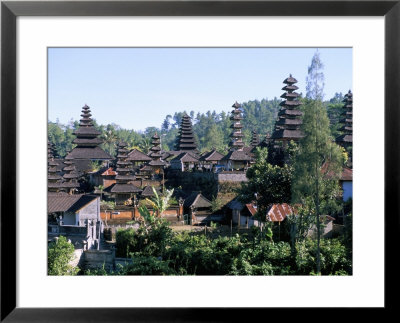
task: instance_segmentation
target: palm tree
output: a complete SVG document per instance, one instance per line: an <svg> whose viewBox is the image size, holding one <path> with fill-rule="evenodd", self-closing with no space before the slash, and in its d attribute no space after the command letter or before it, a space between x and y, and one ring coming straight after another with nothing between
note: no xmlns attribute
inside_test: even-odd
<svg viewBox="0 0 400 323"><path fill-rule="evenodd" d="M151 139L147 137L145 137L141 140L143 141L139 144L139 146L143 152L147 154L150 150L152 146L151 141Z"/></svg>
<svg viewBox="0 0 400 323"><path fill-rule="evenodd" d="M108 129L102 134L102 138L104 141L104 147L106 151L107 152L111 155L114 156L115 154L115 150L117 139L118 139L117 136L113 130L114 129Z"/></svg>
<svg viewBox="0 0 400 323"><path fill-rule="evenodd" d="M163 212L169 207L169 203L172 196L174 190L172 189L170 190L166 189L164 193L158 194L155 188L153 186L152 188L154 195L154 196L151 200L147 198L146 197L146 201L153 207L153 214L154 214L158 217L160 217Z"/></svg>

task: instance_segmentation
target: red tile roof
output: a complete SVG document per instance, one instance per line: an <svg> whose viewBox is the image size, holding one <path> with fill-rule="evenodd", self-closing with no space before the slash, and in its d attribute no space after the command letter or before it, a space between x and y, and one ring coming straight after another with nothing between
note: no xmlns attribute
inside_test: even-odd
<svg viewBox="0 0 400 323"><path fill-rule="evenodd" d="M344 167L340 178L341 181L352 181L352 177L353 173L352 169L348 168L349 167Z"/></svg>
<svg viewBox="0 0 400 323"><path fill-rule="evenodd" d="M343 167L342 172L340 175L340 176L339 180L344 181L352 181L352 169L351 169L347 167ZM327 176L329 178L334 176L334 175L333 171L328 171L329 164L327 161L321 168L321 172Z"/></svg>
<svg viewBox="0 0 400 323"><path fill-rule="evenodd" d="M109 168L100 175L104 176L115 176L116 174L116 173L111 167Z"/></svg>

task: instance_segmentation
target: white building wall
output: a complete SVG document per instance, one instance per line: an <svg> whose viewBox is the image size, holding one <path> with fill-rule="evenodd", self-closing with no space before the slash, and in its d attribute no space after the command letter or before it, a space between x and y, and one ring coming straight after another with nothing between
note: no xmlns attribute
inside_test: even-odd
<svg viewBox="0 0 400 323"><path fill-rule="evenodd" d="M76 218L75 213L64 213L62 221L63 223L63 225L76 225Z"/></svg>

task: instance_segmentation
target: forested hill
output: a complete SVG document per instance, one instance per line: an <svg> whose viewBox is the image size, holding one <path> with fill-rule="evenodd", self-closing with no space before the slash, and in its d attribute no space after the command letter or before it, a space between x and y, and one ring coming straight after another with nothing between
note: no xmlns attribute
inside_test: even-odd
<svg viewBox="0 0 400 323"><path fill-rule="evenodd" d="M94 119L95 128L102 133L101 137L104 141L102 148L111 154L115 156L117 142L121 140L125 141L130 149L136 148L147 153L151 147L151 136L156 132L161 135L162 145L163 150L174 150L180 124L183 114L187 113L192 119L193 128L200 152L210 150L214 147L222 153L227 152L230 139L231 128L230 109L225 112L209 111L205 113L197 113L193 111L187 111L177 112L173 115L167 115L164 120L163 124L157 127L148 127L142 132L133 130L123 129L111 120L109 125L98 125ZM243 114L244 119L242 120L244 137L244 141L247 145L250 143L251 133L254 129L259 135L262 141L266 134L272 132L279 108L280 99L275 98L271 100L265 99L242 102ZM79 126L79 122L71 120L67 126L58 122L48 122L48 140L54 144L59 157L64 157L68 151L73 148L72 142L75 137L72 133Z"/></svg>

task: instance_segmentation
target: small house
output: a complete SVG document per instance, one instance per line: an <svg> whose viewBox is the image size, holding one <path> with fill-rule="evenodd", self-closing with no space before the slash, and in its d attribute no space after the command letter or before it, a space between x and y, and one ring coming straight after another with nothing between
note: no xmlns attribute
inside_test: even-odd
<svg viewBox="0 0 400 323"><path fill-rule="evenodd" d="M194 154L191 154L187 152L182 152L177 156L170 161L170 168L173 169L182 171L182 172L191 170L195 168L199 163L199 158L195 157Z"/></svg>
<svg viewBox="0 0 400 323"><path fill-rule="evenodd" d="M211 206L211 202L206 198L199 192L192 192L184 201L183 205L185 214L189 214L190 218L195 222L199 223L205 221L208 216L212 214Z"/></svg>
<svg viewBox="0 0 400 323"><path fill-rule="evenodd" d="M210 170L215 169L215 166L219 164L224 155L220 153L215 149L213 149L213 150L202 155L199 160L202 167L203 167L207 170L212 171Z"/></svg>
<svg viewBox="0 0 400 323"><path fill-rule="evenodd" d="M221 164L225 166L225 170L232 171L236 170L245 171L249 167L252 160L252 159L245 151L241 150L232 150L230 151L221 160Z"/></svg>
<svg viewBox="0 0 400 323"><path fill-rule="evenodd" d="M85 226L85 220L100 221L100 198L94 195L78 194L72 195L60 193L48 193L48 208L49 222L57 223L62 225L81 226Z"/></svg>

